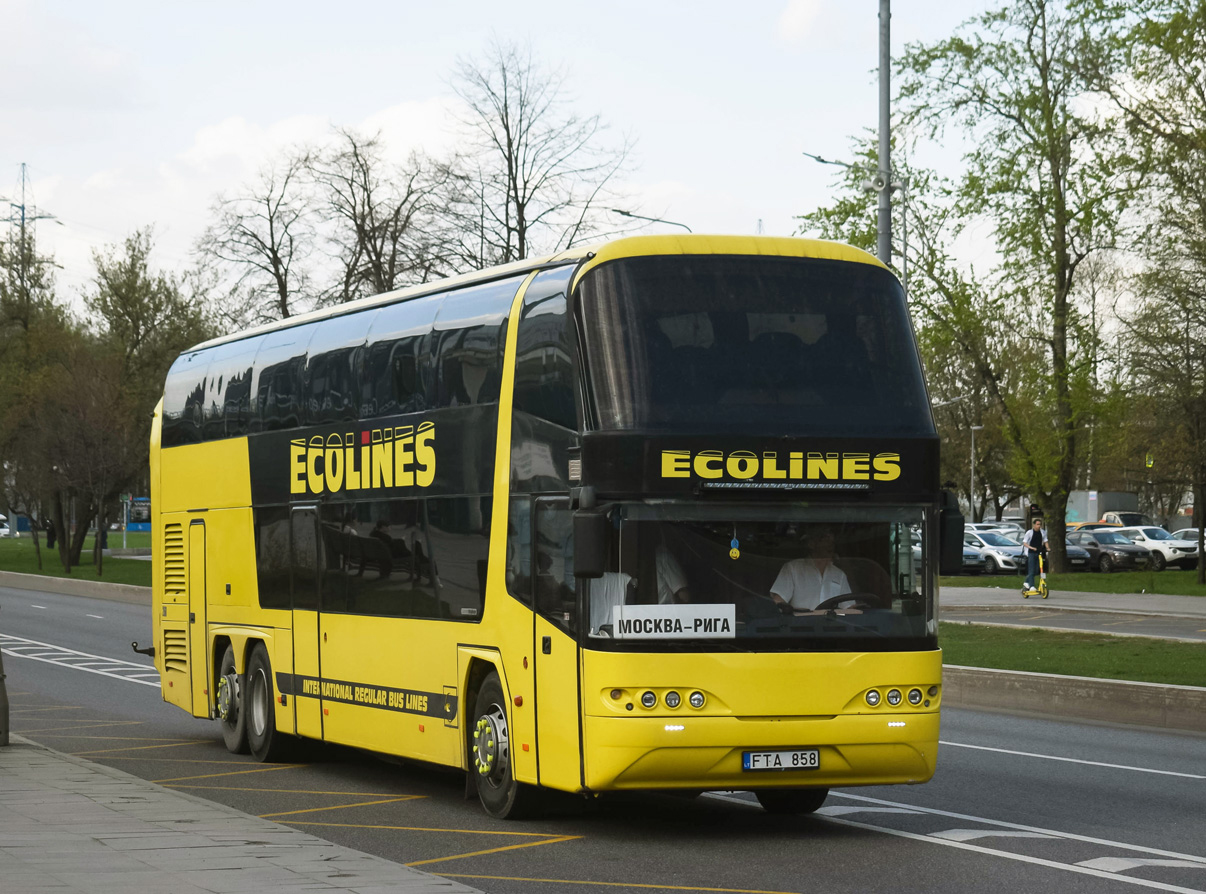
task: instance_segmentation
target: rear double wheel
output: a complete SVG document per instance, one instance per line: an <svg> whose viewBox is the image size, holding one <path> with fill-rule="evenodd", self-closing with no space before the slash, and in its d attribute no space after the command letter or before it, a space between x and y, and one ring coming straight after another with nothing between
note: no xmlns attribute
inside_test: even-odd
<svg viewBox="0 0 1206 894"><path fill-rule="evenodd" d="M805 789L772 789L756 791L755 794L763 809L769 813L781 815L800 815L813 813L822 806L829 792L829 788L809 788Z"/></svg>
<svg viewBox="0 0 1206 894"><path fill-rule="evenodd" d="M538 791L535 787L519 782L514 778L511 750L512 746L506 702L497 672L492 671L484 680L476 699L469 743L469 770L482 805L488 814L497 818L514 819L529 815L535 810Z"/></svg>
<svg viewBox="0 0 1206 894"><path fill-rule="evenodd" d="M270 662L267 652L262 643L257 643L249 657L245 678L243 709L246 713L245 721L248 744L252 755L260 762L275 762L287 759L287 754L294 741L292 737L280 732L275 726L275 693Z"/></svg>

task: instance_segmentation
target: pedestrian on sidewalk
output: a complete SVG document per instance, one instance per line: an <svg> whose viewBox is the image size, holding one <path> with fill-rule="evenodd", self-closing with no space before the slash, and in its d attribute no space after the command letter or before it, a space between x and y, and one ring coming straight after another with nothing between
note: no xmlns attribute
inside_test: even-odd
<svg viewBox="0 0 1206 894"><path fill-rule="evenodd" d="M1040 557L1046 553L1048 543L1046 534L1042 529L1042 520L1035 517L1030 531L1024 536L1023 543L1027 558L1027 575L1024 586L1024 592L1030 595L1035 595L1037 591L1034 584L1035 577L1039 571Z"/></svg>

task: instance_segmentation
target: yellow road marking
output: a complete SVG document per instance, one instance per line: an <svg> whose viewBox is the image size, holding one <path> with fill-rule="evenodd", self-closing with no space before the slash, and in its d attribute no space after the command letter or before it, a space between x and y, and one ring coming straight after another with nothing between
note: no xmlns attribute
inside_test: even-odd
<svg viewBox="0 0 1206 894"><path fill-rule="evenodd" d="M157 784L162 784L208 778L219 778L227 776L295 769L306 765L298 765L287 765L267 767L238 771L232 771L228 773L220 773L194 776L178 777L161 780L152 780Z"/></svg>
<svg viewBox="0 0 1206 894"><path fill-rule="evenodd" d="M259 818L273 818L332 810L338 810L358 807L379 805L424 798L427 796L417 795L407 795L372 801L303 809L259 815Z"/></svg>
<svg viewBox="0 0 1206 894"><path fill-rule="evenodd" d="M67 735L65 734L53 736L57 739L74 739L108 741L137 741L160 742L170 742L183 741L173 739L156 737L138 736L103 736L91 735L83 736ZM209 744L209 740L191 740L199 744Z"/></svg>
<svg viewBox="0 0 1206 894"><path fill-rule="evenodd" d="M298 821L288 823L293 826L323 826L343 828L373 829L391 831L410 831L461 834L465 834L547 838L550 833L540 832L526 832L491 830L478 830L443 828L410 827L391 825L336 823Z"/></svg>
<svg viewBox="0 0 1206 894"><path fill-rule="evenodd" d="M193 759L184 757L174 758L162 758L138 756L127 759L150 762L158 762L177 763L186 762L192 764L224 765L233 766L248 766L249 760L215 760ZM112 757L113 761L128 758Z"/></svg>
<svg viewBox="0 0 1206 894"><path fill-rule="evenodd" d="M584 885L661 890L707 892L718 892L718 894L799 894L799 892L773 891L758 889L742 889L671 885L663 885L643 883L537 878L460 874L436 873L442 877L450 878L515 881L545 883L565 885Z"/></svg>
<svg viewBox="0 0 1206 894"><path fill-rule="evenodd" d="M404 864L411 867L503 852L519 849L580 839L584 836L559 836L549 838L545 840L499 847L467 853L411 862Z"/></svg>
<svg viewBox="0 0 1206 894"><path fill-rule="evenodd" d="M114 726L115 725L142 725L141 721L110 721L106 722L96 721L86 721L82 720L77 722L78 725L36 729L22 729L21 734L40 734L53 733L63 730L67 730L76 731L89 728Z"/></svg>
<svg viewBox="0 0 1206 894"><path fill-rule="evenodd" d="M74 752L74 756L86 757L110 754L116 752L121 753L144 750L177 747L184 745L196 744L194 740L181 740L172 743L118 748L97 750L81 752Z"/></svg>
<svg viewBox="0 0 1206 894"><path fill-rule="evenodd" d="M166 787L175 788L190 788L203 789L209 791L223 790L268 793L287 793L303 795L358 796L362 797L389 798L396 797L396 793L379 793L348 791L331 791L265 788L225 786L174 784ZM429 796L412 795L411 798L424 798Z"/></svg>

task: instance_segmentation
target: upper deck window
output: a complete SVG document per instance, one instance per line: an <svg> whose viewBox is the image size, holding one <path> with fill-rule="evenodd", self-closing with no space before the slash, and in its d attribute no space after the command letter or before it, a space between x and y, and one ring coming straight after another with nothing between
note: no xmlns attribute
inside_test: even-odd
<svg viewBox="0 0 1206 894"><path fill-rule="evenodd" d="M892 274L876 266L843 261L755 256L687 256L630 257L589 270L579 287L579 311L596 426L602 430L725 431L751 434L934 435L934 427L902 290Z"/></svg>

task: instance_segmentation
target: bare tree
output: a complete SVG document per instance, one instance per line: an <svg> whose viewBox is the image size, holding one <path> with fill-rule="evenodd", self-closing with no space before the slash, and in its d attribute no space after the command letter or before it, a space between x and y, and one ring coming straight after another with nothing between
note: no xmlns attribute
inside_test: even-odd
<svg viewBox="0 0 1206 894"><path fill-rule="evenodd" d="M226 267L233 278L234 290L250 301L248 322L261 322L289 317L301 311L306 298L306 273L301 261L312 248L313 233L307 197L303 190L303 176L307 168L307 156L296 153L263 169L256 182L239 195L219 198L212 209L216 219L201 237L197 249L204 259L214 259Z"/></svg>
<svg viewBox="0 0 1206 894"><path fill-rule="evenodd" d="M581 117L567 109L564 72L543 70L533 59L530 49L507 43L493 43L482 62L460 61L451 86L466 107L461 122L465 131L461 187L455 206L463 235L459 252L464 266L478 267L524 259L534 252L557 251L610 228L607 208L615 203L610 184L627 162L632 145L625 139L618 147L605 145L600 116Z"/></svg>
<svg viewBox="0 0 1206 894"><path fill-rule="evenodd" d="M368 137L341 127L336 143L329 151L313 154L307 168L331 229L326 234L338 261L339 279L320 296L323 304L334 304L420 282L450 272L446 252L442 251L436 220L440 194L451 175L448 166L413 152L403 166L387 163L379 135Z"/></svg>

